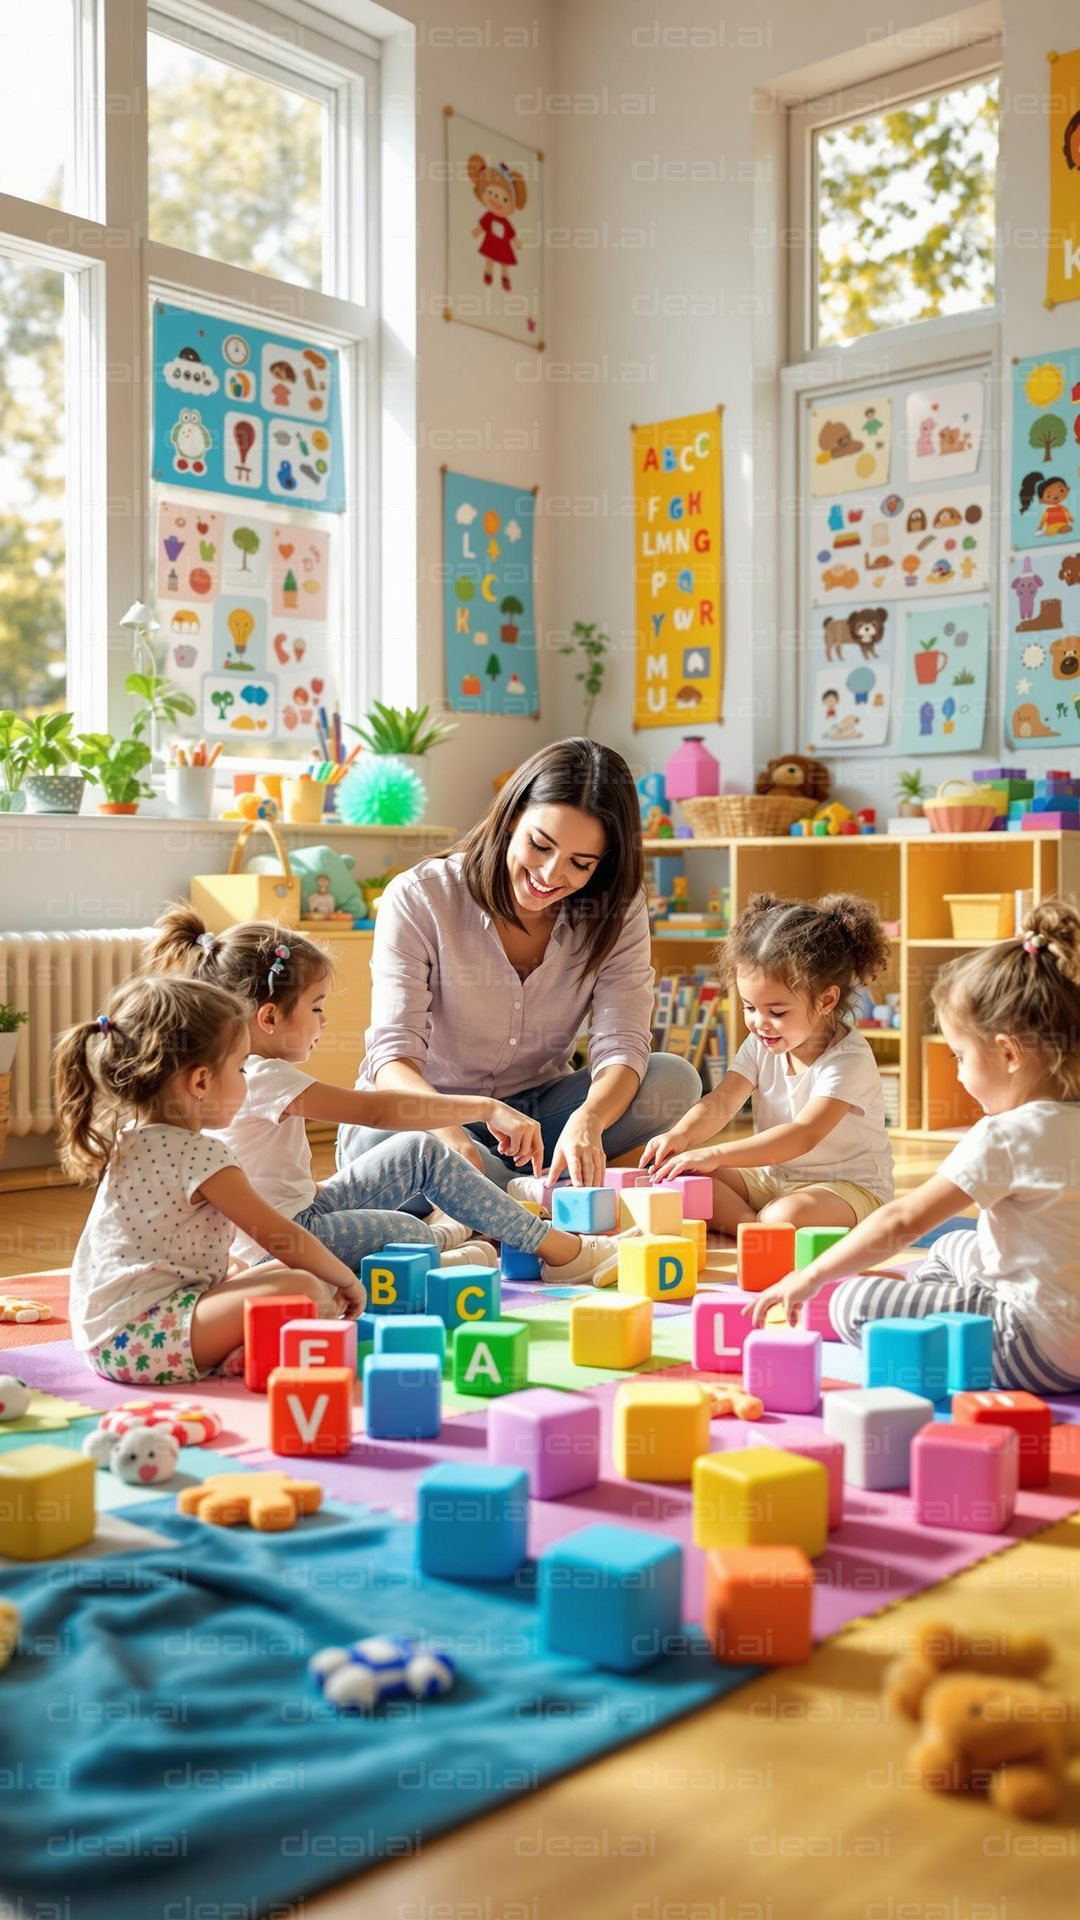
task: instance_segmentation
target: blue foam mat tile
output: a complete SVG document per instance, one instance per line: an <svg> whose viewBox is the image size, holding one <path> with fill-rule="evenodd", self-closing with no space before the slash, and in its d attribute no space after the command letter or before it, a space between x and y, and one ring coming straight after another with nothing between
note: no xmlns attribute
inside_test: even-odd
<svg viewBox="0 0 1080 1920"><path fill-rule="evenodd" d="M975 1230L977 1223L976 1219L965 1216L953 1216L912 1243L914 1246L925 1249L930 1247L945 1234L959 1230Z"/></svg>

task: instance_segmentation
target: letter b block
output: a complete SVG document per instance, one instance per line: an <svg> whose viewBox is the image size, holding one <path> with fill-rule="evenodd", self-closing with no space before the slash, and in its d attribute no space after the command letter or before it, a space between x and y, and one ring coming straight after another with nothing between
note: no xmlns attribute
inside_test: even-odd
<svg viewBox="0 0 1080 1920"><path fill-rule="evenodd" d="M282 1295L268 1298L247 1298L244 1309L244 1381L249 1391L265 1392L269 1376L280 1363L281 1330L286 1324L299 1319L313 1319L317 1316L314 1301L302 1295Z"/></svg>
<svg viewBox="0 0 1080 1920"><path fill-rule="evenodd" d="M460 1266L430 1271L426 1281L424 1306L415 1310L437 1315L450 1331L462 1324L482 1319L495 1320L499 1317L501 1293L499 1276L496 1270L487 1267Z"/></svg>
<svg viewBox="0 0 1080 1920"><path fill-rule="evenodd" d="M406 1254L382 1252L364 1257L361 1263L361 1278L367 1294L367 1313L374 1315L390 1313L415 1314L424 1311L425 1280L430 1266L426 1249L421 1248Z"/></svg>
<svg viewBox="0 0 1080 1920"><path fill-rule="evenodd" d="M356 1377L355 1362L352 1367L278 1367L271 1373L268 1383L271 1451L282 1456L310 1455L328 1457L347 1453L351 1442L353 1391Z"/></svg>
<svg viewBox="0 0 1080 1920"><path fill-rule="evenodd" d="M795 1226L787 1223L764 1225L754 1222L742 1222L737 1228L737 1256L738 1284L744 1291L761 1292L785 1277L795 1267Z"/></svg>
<svg viewBox="0 0 1080 1920"><path fill-rule="evenodd" d="M357 1323L353 1320L325 1320L316 1318L289 1321L281 1328L280 1345L280 1366L287 1368L310 1369L324 1367L348 1368L355 1376L357 1359Z"/></svg>
<svg viewBox="0 0 1080 1920"><path fill-rule="evenodd" d="M527 1386L528 1330L524 1323L490 1320L474 1326L464 1325L457 1327L453 1337L453 1377L455 1389L462 1393L490 1398L514 1392Z"/></svg>
<svg viewBox="0 0 1080 1920"><path fill-rule="evenodd" d="M661 1301L677 1301L693 1298L697 1289L697 1253L692 1243L684 1239L646 1235L620 1242L618 1252L618 1285L620 1291Z"/></svg>
<svg viewBox="0 0 1080 1920"><path fill-rule="evenodd" d="M0 1454L0 1553L20 1561L37 1561L67 1555L93 1538L95 1527L95 1465L92 1459L55 1444L38 1444L23 1448L13 1448Z"/></svg>

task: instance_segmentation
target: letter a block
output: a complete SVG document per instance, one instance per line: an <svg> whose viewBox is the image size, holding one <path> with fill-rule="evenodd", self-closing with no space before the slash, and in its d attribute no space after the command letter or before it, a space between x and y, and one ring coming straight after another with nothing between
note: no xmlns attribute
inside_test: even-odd
<svg viewBox="0 0 1080 1920"><path fill-rule="evenodd" d="M427 1315L438 1315L450 1332L461 1324L483 1319L494 1320L499 1318L501 1292L499 1275L496 1270L487 1267L460 1266L433 1270L427 1275L423 1311Z"/></svg>
<svg viewBox="0 0 1080 1920"><path fill-rule="evenodd" d="M1007 1527L1014 1514L1019 1480L1020 1458L1017 1433L1012 1429L985 1423L962 1425L942 1421L930 1424L915 1435L911 1450L911 1494L917 1520L921 1525L997 1534Z"/></svg>
<svg viewBox="0 0 1080 1920"><path fill-rule="evenodd" d="M570 1232L597 1235L615 1231L618 1209L618 1194L608 1187L560 1187L555 1189L552 1198L552 1227Z"/></svg>
<svg viewBox="0 0 1080 1920"><path fill-rule="evenodd" d="M691 1242L686 1239L646 1235L618 1242L618 1287L621 1292L649 1297L657 1301L676 1301L694 1298L697 1288L697 1253Z"/></svg>
<svg viewBox="0 0 1080 1920"><path fill-rule="evenodd" d="M717 1550L707 1554L703 1626L717 1660L722 1664L778 1665L805 1662L812 1652L812 1603L814 1579L810 1558L797 1546L751 1546Z"/></svg>
<svg viewBox="0 0 1080 1920"><path fill-rule="evenodd" d="M618 1672L638 1672L660 1658L680 1633L683 1549L675 1541L631 1527L597 1524L582 1529L540 1553L538 1565L541 1646L548 1652L566 1654Z"/></svg>
<svg viewBox="0 0 1080 1920"><path fill-rule="evenodd" d="M244 1309L244 1381L249 1391L265 1392L269 1376L280 1363L281 1330L287 1323L300 1319L314 1319L316 1315L315 1303L304 1295L282 1295L274 1297L246 1299Z"/></svg>
<svg viewBox="0 0 1080 1920"><path fill-rule="evenodd" d="M20 1561L36 1561L64 1556L90 1541L95 1531L95 1463L88 1457L55 1444L39 1444L0 1452L0 1553Z"/></svg>
<svg viewBox="0 0 1080 1920"><path fill-rule="evenodd" d="M424 1574L435 1578L471 1581L503 1581L511 1579L525 1559L527 1545L528 1479L524 1470L488 1465L471 1465L446 1462L424 1473L417 1486L417 1532L419 1563Z"/></svg>
<svg viewBox="0 0 1080 1920"><path fill-rule="evenodd" d="M345 1319L327 1320L315 1318L289 1321L281 1328L280 1345L280 1366L288 1368L309 1369L323 1367L347 1368L355 1376L357 1365L357 1322Z"/></svg>
<svg viewBox="0 0 1080 1920"><path fill-rule="evenodd" d="M693 1362L695 1367L704 1372L742 1373L744 1347L752 1329L749 1315L744 1310L747 1304L739 1293L733 1297L718 1297L714 1294L699 1295L695 1298L692 1311L693 1345Z"/></svg>
<svg viewBox="0 0 1080 1920"><path fill-rule="evenodd" d="M1042 1399L1026 1391L1009 1389L955 1394L952 1400L952 1420L958 1424L993 1424L1010 1427L1016 1432L1019 1446L1019 1487L1045 1486L1050 1476L1050 1450L1051 1410Z"/></svg>
<svg viewBox="0 0 1080 1920"><path fill-rule="evenodd" d="M577 1299L570 1306L570 1358L575 1365L621 1371L635 1367L651 1357L653 1308L651 1299L625 1296L617 1293Z"/></svg>
<svg viewBox="0 0 1080 1920"><path fill-rule="evenodd" d="M744 1386L747 1392L761 1399L764 1409L769 1412L815 1415L819 1408L821 1396L821 1339L819 1334L796 1329L763 1328L751 1332L746 1340L743 1355Z"/></svg>
<svg viewBox="0 0 1080 1920"><path fill-rule="evenodd" d="M369 1353L363 1362L363 1383L365 1431L369 1438L389 1440L417 1440L437 1437L441 1426L441 1364L436 1354L414 1353Z"/></svg>
<svg viewBox="0 0 1080 1920"><path fill-rule="evenodd" d="M695 1458L709 1449L710 1400L702 1387L693 1382L668 1382L652 1379L623 1384L616 1390L613 1435L614 1467L626 1480L654 1482L689 1481Z"/></svg>
<svg viewBox="0 0 1080 1920"><path fill-rule="evenodd" d="M547 1388L538 1388L518 1393L493 1405L488 1416L488 1459L493 1464L525 1469L532 1497L551 1501L595 1486L599 1477L601 1419L599 1403L583 1396Z"/></svg>
<svg viewBox="0 0 1080 1920"><path fill-rule="evenodd" d="M936 1319L887 1318L869 1321L863 1328L863 1349L865 1368L865 1383L868 1388L890 1386L901 1388L936 1402L944 1398L947 1391L948 1361L948 1337L946 1327Z"/></svg>
<svg viewBox="0 0 1080 1920"><path fill-rule="evenodd" d="M640 1187L623 1190L619 1195L619 1211L618 1224L621 1229L637 1228L646 1235L678 1237L681 1232L683 1215L681 1197L672 1184L653 1187Z"/></svg>
<svg viewBox="0 0 1080 1920"><path fill-rule="evenodd" d="M425 1282L430 1266L426 1250L418 1249L405 1253L388 1254L385 1249L380 1253L364 1257L361 1262L361 1279L367 1293L367 1312L372 1315L387 1314L415 1314L424 1311Z"/></svg>
<svg viewBox="0 0 1080 1920"><path fill-rule="evenodd" d="M825 1550L828 1525L829 1488L827 1471L822 1463L772 1448L762 1447L719 1453L704 1453L693 1465L693 1523L695 1544L705 1548L753 1546L798 1546L813 1560Z"/></svg>
<svg viewBox="0 0 1080 1920"><path fill-rule="evenodd" d="M786 1276L795 1266L795 1227L790 1224L762 1225L755 1222L742 1222L737 1228L737 1269L739 1287L750 1292L762 1292Z"/></svg>
<svg viewBox="0 0 1080 1920"><path fill-rule="evenodd" d="M282 1456L306 1455L333 1456L347 1453L351 1444L353 1392L356 1378L355 1362L352 1367L317 1366L312 1368L280 1367L272 1371L268 1383L271 1451Z"/></svg>
<svg viewBox="0 0 1080 1920"><path fill-rule="evenodd" d="M457 1328L453 1337L453 1382L458 1392L491 1398L518 1391L526 1386L528 1363L528 1329L524 1323L493 1320L474 1326L464 1325Z"/></svg>

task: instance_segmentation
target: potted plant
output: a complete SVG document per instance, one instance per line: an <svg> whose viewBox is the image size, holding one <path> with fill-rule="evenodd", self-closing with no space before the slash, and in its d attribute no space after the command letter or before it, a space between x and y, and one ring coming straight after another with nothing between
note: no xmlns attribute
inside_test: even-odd
<svg viewBox="0 0 1080 1920"><path fill-rule="evenodd" d="M0 1075L8 1075L12 1070L18 1038L18 1029L29 1020L29 1013L17 1009L10 1003L0 1002Z"/></svg>
<svg viewBox="0 0 1080 1920"><path fill-rule="evenodd" d="M85 788L85 775L78 765L79 747L72 731L73 716L69 711L39 715L25 723L27 769L24 780L28 811L34 813L79 813Z"/></svg>
<svg viewBox="0 0 1080 1920"><path fill-rule="evenodd" d="M431 717L430 705L426 704L418 710L408 707L401 709L376 701L361 725L346 723L369 751L377 755L393 755L418 774L423 774L419 763L433 748L449 738L456 729L455 724Z"/></svg>
<svg viewBox="0 0 1080 1920"><path fill-rule="evenodd" d="M118 741L109 733L80 735L79 763L102 790L105 797L98 807L99 812L105 814L135 814L140 798L153 797L153 788L141 775L152 759L149 744L139 739L129 738Z"/></svg>
<svg viewBox="0 0 1080 1920"><path fill-rule="evenodd" d="M507 644L516 644L519 637L519 627L517 623L525 611L521 600L513 595L508 595L500 602L500 610L504 617L504 623L500 629L500 639Z"/></svg>
<svg viewBox="0 0 1080 1920"><path fill-rule="evenodd" d="M125 681L125 692L139 703L131 725L131 738L139 742L147 733L152 756L159 756L158 728L162 726L175 727L179 719L194 716L197 707L191 696L178 688L165 676L139 671L128 675Z"/></svg>
<svg viewBox="0 0 1080 1920"><path fill-rule="evenodd" d="M930 791L929 787L924 783L920 768L911 771L901 772L898 776L895 790L899 800L898 813L900 817L922 817L923 813L922 801Z"/></svg>
<svg viewBox="0 0 1080 1920"><path fill-rule="evenodd" d="M13 710L0 710L0 813L21 811L25 803L23 782L29 767L29 752L26 725Z"/></svg>
<svg viewBox="0 0 1080 1920"><path fill-rule="evenodd" d="M581 669L574 676L582 687L584 696L582 734L589 737L595 703L603 687L606 663L604 659L610 648L610 637L595 624L575 621L571 628L572 642L558 650L564 655L576 655L581 662Z"/></svg>

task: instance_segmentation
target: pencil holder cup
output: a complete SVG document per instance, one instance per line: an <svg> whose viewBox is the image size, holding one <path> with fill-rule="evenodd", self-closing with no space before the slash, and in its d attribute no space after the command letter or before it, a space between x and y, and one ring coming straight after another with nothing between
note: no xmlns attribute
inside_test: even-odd
<svg viewBox="0 0 1080 1920"><path fill-rule="evenodd" d="M211 817L216 770L210 766L168 766L165 771L165 792L167 815L172 818L191 819L207 819Z"/></svg>
<svg viewBox="0 0 1080 1920"><path fill-rule="evenodd" d="M325 783L313 780L286 779L282 781L284 815L287 821L297 824L316 824L322 819L325 796Z"/></svg>

